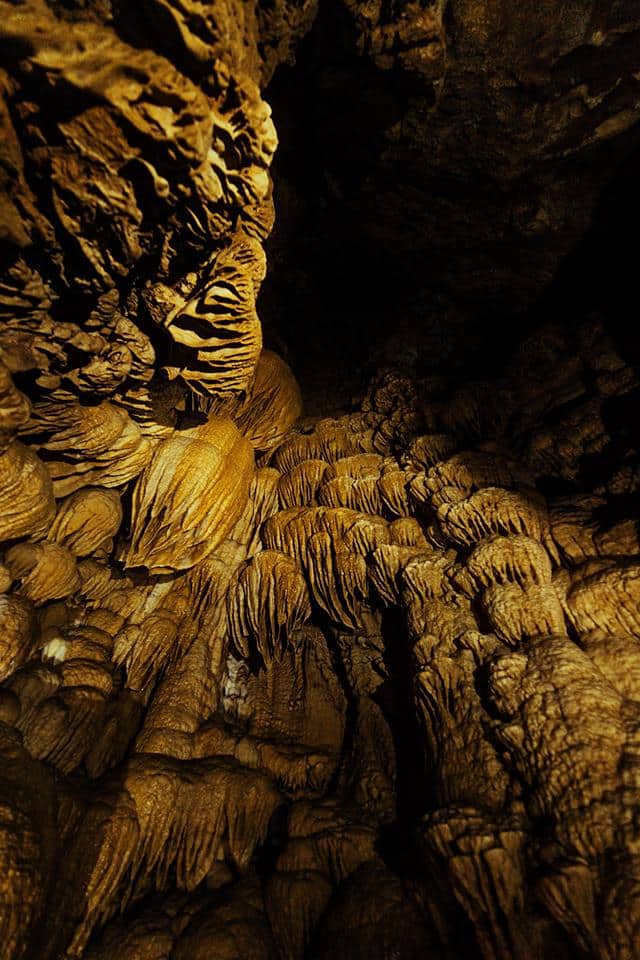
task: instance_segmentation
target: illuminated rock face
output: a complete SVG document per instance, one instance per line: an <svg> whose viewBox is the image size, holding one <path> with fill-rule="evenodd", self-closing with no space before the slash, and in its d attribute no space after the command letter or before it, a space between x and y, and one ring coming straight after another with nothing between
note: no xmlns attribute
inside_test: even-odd
<svg viewBox="0 0 640 960"><path fill-rule="evenodd" d="M497 378L485 379L470 359L466 378L382 369L349 413L303 419L300 389L287 363L263 345L256 300L266 268L263 244L274 222L269 170L277 139L261 90L315 19L313 1L150 0L141 4L1 2L0 267L0 960L162 960L447 957L627 960L640 954L637 742L640 725L640 546L637 509L640 475L632 427L640 384L600 320L544 325L525 339ZM356 57L368 58L378 73L416 82L401 135L391 135L383 159L403 193L411 151L424 159L425 197L438 170L469 185L472 158L502 195L493 206L482 191L464 229L454 214L439 221L444 248L460 236L465 253L444 280L459 277L463 301L485 288L477 282L497 249L474 232L475 217L492 215L487 231L513 213L503 244L542 236L537 286L587 220L602 158L581 172L572 213L567 170L602 140L622 155L637 116L629 47L639 25L633 4L529 8L505 3L385 4L345 2L334 5ZM414 195L416 208L398 209L398 257L406 236L437 215ZM498 284L517 286L520 267L512 263ZM518 219L518 190L532 209Z"/></svg>

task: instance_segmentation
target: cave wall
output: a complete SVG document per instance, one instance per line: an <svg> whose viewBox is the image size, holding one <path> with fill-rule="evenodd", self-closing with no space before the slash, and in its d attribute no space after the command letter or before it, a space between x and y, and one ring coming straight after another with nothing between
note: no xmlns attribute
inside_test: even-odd
<svg viewBox="0 0 640 960"><path fill-rule="evenodd" d="M611 247L637 147L639 14L634 3L520 4L453 0L449 3L148 0L134 7L110 0L1 2L0 453L0 960L276 960L380 958L629 960L640 953L637 742L640 717L638 358L625 326ZM586 263L602 267L599 287L581 280Z"/></svg>
<svg viewBox="0 0 640 960"><path fill-rule="evenodd" d="M499 370L518 341L553 310L562 323L588 312L587 297L605 307L621 291L634 296L615 264L628 263L624 232L633 231L639 196L633 173L638 158L638 15L634 8L576 3L554 12L554 5L462 2L443 4L323 4L294 66L281 69L267 89L281 140L274 167L278 219L268 244L271 269L262 292L262 318L272 343L288 346L310 403L322 392L323 376L316 375L338 339L340 375L317 406L326 405L336 393L350 397L341 386L361 367L359 385L388 358L430 369L465 370L478 355L487 373ZM569 253L578 250L606 190L620 193L620 209L607 237L598 238L594 257L580 257L567 304L553 294L539 311L540 296L548 292Z"/></svg>

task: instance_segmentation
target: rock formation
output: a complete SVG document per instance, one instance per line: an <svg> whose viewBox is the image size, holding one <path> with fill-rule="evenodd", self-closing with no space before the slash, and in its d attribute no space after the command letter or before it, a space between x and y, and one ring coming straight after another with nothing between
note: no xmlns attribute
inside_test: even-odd
<svg viewBox="0 0 640 960"><path fill-rule="evenodd" d="M405 105L347 210L375 195L381 231L397 231L396 257L409 272L427 252L434 257L422 294L440 305L458 287L457 309L538 294L587 223L606 174L637 138L640 17L634 3L539 5L467 0L405 4L340 0L319 11L315 0L147 0L136 7L113 0L0 0L0 193L0 960L309 960L430 957L494 960L629 960L640 955L640 567L637 373L601 316L537 323L497 371L485 376L473 356L437 371L414 362L380 368L359 400L337 411L331 400L331 371L313 406L327 400L325 415L303 416L302 394L290 365L264 343L256 304L267 266L264 247L275 220L270 167L278 141L263 90L306 40L339 23L336 39L378 84L399 84ZM446 308L439 335L455 347L457 328ZM273 250L277 271L289 213ZM387 318L406 337L405 317Z"/></svg>

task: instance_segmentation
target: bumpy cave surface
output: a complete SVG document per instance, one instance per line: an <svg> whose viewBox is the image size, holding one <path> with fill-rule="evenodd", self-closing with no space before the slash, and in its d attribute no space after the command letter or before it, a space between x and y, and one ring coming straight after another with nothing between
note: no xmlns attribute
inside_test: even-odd
<svg viewBox="0 0 640 960"><path fill-rule="evenodd" d="M637 263L632 237L640 212L640 11L636 0L142 0L0 0L0 960L633 960L640 955L640 354L635 313Z"/></svg>

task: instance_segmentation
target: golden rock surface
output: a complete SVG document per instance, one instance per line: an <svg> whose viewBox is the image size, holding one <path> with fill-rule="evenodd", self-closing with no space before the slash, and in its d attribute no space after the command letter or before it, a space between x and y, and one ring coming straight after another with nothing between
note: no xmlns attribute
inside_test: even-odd
<svg viewBox="0 0 640 960"><path fill-rule="evenodd" d="M327 31L317 0L152 0L130 5L101 0L0 2L0 960L389 960L431 957L495 960L628 960L640 956L640 549L637 502L640 478L629 410L640 384L600 319L542 325L492 377L427 376L383 369L350 411L302 419L301 390L286 359L265 347L256 304L267 266L264 245L275 221L270 168L278 139L262 90L314 21ZM527 266L510 275L537 286L577 231L564 190L568 162L623 134L639 117L634 43L640 23L631 3L554 6L459 0L451 4L338 1L333 7L366 79L388 77L406 112L388 128L365 179L388 214L394 156L426 158L424 179L441 184L443 169L484 184L491 199L479 213L468 210L472 251L493 231ZM467 297L505 282L487 257L441 256L443 283L466 282ZM438 236L448 252L460 209L435 204L410 240Z"/></svg>

